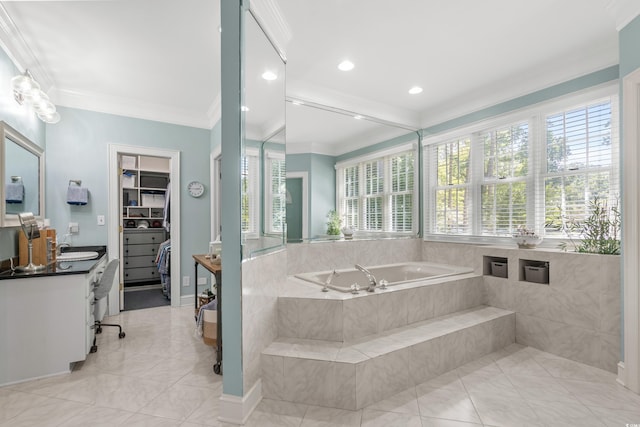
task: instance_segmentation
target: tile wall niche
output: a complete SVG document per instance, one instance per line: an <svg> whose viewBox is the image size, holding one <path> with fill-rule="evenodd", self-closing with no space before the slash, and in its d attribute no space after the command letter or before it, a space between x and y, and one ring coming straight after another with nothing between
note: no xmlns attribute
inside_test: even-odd
<svg viewBox="0 0 640 427"><path fill-rule="evenodd" d="M486 257L506 259L508 264L508 278L502 278L483 275L487 304L516 312L516 342L613 372L617 372L617 364L620 359L621 314L620 287L621 257L617 256L564 252L553 249L521 249L495 246L432 242L422 242L422 260L472 267L477 274L487 273L485 267ZM549 285L521 281L522 260L533 260L549 262Z"/></svg>
<svg viewBox="0 0 640 427"><path fill-rule="evenodd" d="M278 301L281 286L286 280L286 271L283 267L287 262L287 250L282 250L261 256L242 262L242 314L243 390L246 392L251 389L260 377L261 368L260 363L260 353L277 337Z"/></svg>

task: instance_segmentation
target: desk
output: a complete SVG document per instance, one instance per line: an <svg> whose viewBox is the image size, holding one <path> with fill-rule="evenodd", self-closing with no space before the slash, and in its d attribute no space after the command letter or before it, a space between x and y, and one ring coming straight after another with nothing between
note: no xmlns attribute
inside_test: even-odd
<svg viewBox="0 0 640 427"><path fill-rule="evenodd" d="M195 308L198 309L198 265L202 266L209 272L215 275L216 279L217 318L217 336L216 359L216 364L214 364L213 369L216 374L221 374L222 348L221 317L221 310L222 306L221 299L221 276L222 268L220 263L213 263L204 255L192 255L194 260L195 280ZM196 321L197 319L197 312L196 314Z"/></svg>

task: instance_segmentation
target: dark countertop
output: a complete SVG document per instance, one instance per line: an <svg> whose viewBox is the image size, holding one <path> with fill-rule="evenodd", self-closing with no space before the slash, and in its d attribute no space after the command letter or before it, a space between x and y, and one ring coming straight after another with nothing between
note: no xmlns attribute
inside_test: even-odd
<svg viewBox="0 0 640 427"><path fill-rule="evenodd" d="M78 252L93 251L98 252L98 257L92 260L72 261L60 261L50 264L44 269L35 273L23 273L13 272L10 270L4 271L0 273L0 280L11 279L58 276L62 275L85 274L90 272L102 259L106 254L106 246L74 246L76 247L63 248L61 252Z"/></svg>

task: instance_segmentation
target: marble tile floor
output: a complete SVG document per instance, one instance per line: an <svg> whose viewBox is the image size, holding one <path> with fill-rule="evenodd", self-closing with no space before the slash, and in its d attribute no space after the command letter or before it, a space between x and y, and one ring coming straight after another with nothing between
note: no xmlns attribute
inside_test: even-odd
<svg viewBox="0 0 640 427"><path fill-rule="evenodd" d="M72 373L0 388L0 426L181 426L186 427L207 426L232 427L218 420L222 378L213 373L214 352L196 336L192 307L159 307L123 313L108 319L122 324L127 334L125 340L119 340L115 331L105 330L98 340L99 351L77 366ZM444 427L501 426L623 426L640 422L640 397L617 384L613 374L514 343L508 347L358 411L341 410L264 399L251 416L246 425L260 427L379 426Z"/></svg>

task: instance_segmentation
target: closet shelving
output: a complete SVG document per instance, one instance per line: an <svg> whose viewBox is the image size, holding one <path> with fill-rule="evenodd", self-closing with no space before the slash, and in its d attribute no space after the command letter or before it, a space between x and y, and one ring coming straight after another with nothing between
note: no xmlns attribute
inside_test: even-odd
<svg viewBox="0 0 640 427"><path fill-rule="evenodd" d="M164 215L164 203L167 186L169 182L170 170L169 159L139 155L135 156L121 156L121 164L122 214L123 226L136 227L139 220L146 220L151 224L154 219L162 219Z"/></svg>

